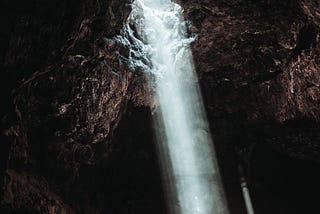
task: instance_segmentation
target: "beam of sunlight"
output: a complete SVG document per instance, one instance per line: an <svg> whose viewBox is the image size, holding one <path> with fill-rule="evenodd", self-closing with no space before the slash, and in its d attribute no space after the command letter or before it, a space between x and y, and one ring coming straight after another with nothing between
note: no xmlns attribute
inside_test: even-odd
<svg viewBox="0 0 320 214"><path fill-rule="evenodd" d="M152 67L150 67L154 82L154 87L159 105L158 109L155 115L155 129L157 130L159 159L162 165L163 182L165 187L169 212L173 214L229 214L220 176L215 153L203 105L196 74L194 70L193 60L189 45L194 39L187 36L186 23L183 18L181 6L169 0L134 0L133 9L130 20L134 25L139 35L134 35L132 30L127 27L127 32L135 44L140 45L140 51L145 50L150 56ZM147 43L142 48L140 39ZM137 64L142 62L137 60L132 63Z"/></svg>

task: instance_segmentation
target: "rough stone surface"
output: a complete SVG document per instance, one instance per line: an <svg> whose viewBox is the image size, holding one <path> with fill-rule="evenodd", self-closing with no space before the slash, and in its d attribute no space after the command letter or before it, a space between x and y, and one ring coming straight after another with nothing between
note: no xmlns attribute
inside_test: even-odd
<svg viewBox="0 0 320 214"><path fill-rule="evenodd" d="M0 212L79 213L104 213L122 209L128 213L131 208L118 202L136 200L136 196L129 195L140 190L135 189L124 195L112 187L125 183L120 181L121 177L130 177L128 173L135 169L134 163L120 168L122 153L116 152L124 142L115 143L117 137L113 135L124 113L132 111L139 106L149 105L149 96L145 78L142 72L131 71L123 60L129 51L115 41L114 37L119 35L131 10L130 1L93 1L89 0L64 2L56 1L35 1L30 2L16 1L4 1L1 8L7 11L2 14L1 22L5 32L1 33L1 93L3 101L1 112L1 179L3 186ZM134 153L152 149L149 144L144 149L138 143L136 148L132 148L128 160L133 159ZM143 173L139 171L129 183L129 188L137 188L131 183L140 181ZM160 193L154 196L140 196L158 204ZM127 132L124 143L135 137ZM109 166L113 161L120 171L112 173L114 165ZM154 157L147 156L153 160L150 164L156 165ZM141 107L145 114L150 111ZM129 120L128 124L134 125ZM154 179L150 178L150 184ZM146 125L151 123L147 120Z"/></svg>
<svg viewBox="0 0 320 214"><path fill-rule="evenodd" d="M236 189L238 178L236 172L240 158L244 162L257 213L294 213L313 212L320 209L316 204L309 204L313 199L311 194L315 189L319 190L319 186L314 184L305 188L298 188L292 183L307 184L311 179L309 170L315 173L313 177L319 177L314 162L319 163L320 152L319 147L320 90L319 31L319 3L315 1L305 1L293 0L289 1L261 0L257 1L243 0L220 0L214 1L204 0L200 3L194 0L180 1L185 9L185 17L193 23L188 33L198 35L197 41L193 43L192 47L196 68L199 74L202 89L220 161L230 203L234 213L241 213ZM286 189L287 193L281 192L281 188ZM291 173L297 168L295 176ZM306 208L305 203L311 205ZM290 196L295 195L296 199Z"/></svg>
<svg viewBox="0 0 320 214"><path fill-rule="evenodd" d="M0 92L1 98L0 121L0 153L1 213L165 213L165 208L153 139L151 111L152 96L146 86L146 78L141 71L131 71L123 59L128 56L128 49L118 44L113 38L119 34L130 11L130 1L98 0L63 1L16 0L0 2L0 27ZM190 34L196 34L198 38L191 46L217 151L231 212L237 214L245 213L239 183L238 164L243 163L251 192L256 212L260 214L315 213L320 210L316 199L311 194L319 192L320 132L320 48L319 44L320 6L317 0L292 0L288 1L266 0L180 0L186 19L191 21Z"/></svg>

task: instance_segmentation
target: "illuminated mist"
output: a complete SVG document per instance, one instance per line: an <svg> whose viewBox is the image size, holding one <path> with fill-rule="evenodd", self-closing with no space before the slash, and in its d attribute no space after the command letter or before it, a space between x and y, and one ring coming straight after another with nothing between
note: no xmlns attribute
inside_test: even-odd
<svg viewBox="0 0 320 214"><path fill-rule="evenodd" d="M155 115L155 127L158 138L158 151L162 169L163 180L169 212L173 214L227 214L228 210L211 137L199 89L197 77L194 70L192 55L189 46L194 39L186 36L186 24L182 17L182 9L179 5L168 0L135 0L133 4L133 10L130 16L128 25L125 30L125 35L131 39L119 36L117 40L127 45L134 43L130 53L129 64L134 67L142 67L150 71L157 101L159 105ZM135 35L130 27L133 23L139 36ZM148 67L145 62L153 65Z"/></svg>

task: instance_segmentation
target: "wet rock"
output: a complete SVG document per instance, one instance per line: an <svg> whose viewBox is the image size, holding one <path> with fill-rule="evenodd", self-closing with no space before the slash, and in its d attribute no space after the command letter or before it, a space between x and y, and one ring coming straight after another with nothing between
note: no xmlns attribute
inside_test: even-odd
<svg viewBox="0 0 320 214"><path fill-rule="evenodd" d="M292 1L284 3L273 1L248 1L244 0L224 1L203 1L201 5L192 0L182 2L185 9L185 17L192 22L193 27L189 30L193 33L198 34L198 40L193 43L192 47L196 68L199 74L204 96L211 120L216 128L212 130L216 133L219 125L215 122L216 118L227 118L236 115L243 115L239 121L232 121L241 124L262 124L266 121L271 121L279 125L284 125L286 121L308 120L317 123L320 117L318 94L319 77L319 29L315 13L318 8L315 1ZM285 145L289 148L292 142L288 140ZM303 129L304 124L294 123ZM250 135L251 130L244 130ZM314 139L314 145L318 140Z"/></svg>
<svg viewBox="0 0 320 214"><path fill-rule="evenodd" d="M130 11L130 1L98 1L88 0L61 2L56 0L48 1L27 1L16 0L2 2L0 46L0 93L2 99L0 112L1 194L1 212L80 213L164 213L163 201L153 144L151 112L148 108L157 106L146 83L147 77L140 71L131 71L123 58L130 52L127 48L119 45L113 38L119 34ZM279 200L273 196L277 195L266 180L260 179L259 175L267 176L256 168L267 166L272 170L269 161L275 157L287 158L281 166L294 169L298 161L311 161L300 165L307 169L311 165L310 172L315 172L319 161L320 74L319 63L319 3L314 0L295 0L287 1L265 0L224 0L210 1L182 0L181 3L185 10L185 17L192 22L188 32L198 38L192 45L195 64L199 77L210 124L214 138L232 212L238 214L244 210L239 185L237 170L239 159L245 163L258 201L265 201L271 198L276 201L263 211L264 205L260 202L259 213L295 211L294 206L282 205L291 193L289 187ZM290 181L307 182L300 177L296 181L290 173ZM280 168L277 179L287 176ZM276 188L282 188L287 182L280 182ZM307 200L306 192L301 191Z"/></svg>
<svg viewBox="0 0 320 214"><path fill-rule="evenodd" d="M240 193L237 192L238 180L237 168L240 160L244 161L247 169L246 173L251 183L249 187L253 192L253 200L257 213L302 213L306 204L313 200L312 195L306 193L319 188L316 182L309 185L306 190L298 190L303 196L297 196L293 183L307 183L312 179L305 177L293 176L294 165L303 167L297 169L296 174L303 174L316 173L319 169L319 134L320 129L319 120L320 116L319 93L319 32L319 4L315 1L304 1L296 0L283 2L270 0L253 1L249 0L233 0L201 1L189 0L181 2L185 10L185 17L192 22L189 34L197 34L198 38L192 45L193 54L196 68L199 75L212 132L214 136L222 173L232 213L241 213ZM319 210L316 204L312 204L308 210ZM286 192L280 192L282 188L286 188ZM294 195L298 197L294 200L290 195ZM273 157L282 157L277 159L273 162ZM277 167L272 164L279 164L282 168ZM284 178L290 181L285 183Z"/></svg>

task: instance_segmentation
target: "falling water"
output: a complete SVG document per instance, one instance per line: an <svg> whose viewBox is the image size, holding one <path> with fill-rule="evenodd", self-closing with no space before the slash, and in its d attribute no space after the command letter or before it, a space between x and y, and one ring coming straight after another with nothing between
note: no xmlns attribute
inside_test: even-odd
<svg viewBox="0 0 320 214"><path fill-rule="evenodd" d="M135 0L126 33L130 38L119 37L122 43L134 43L136 47L131 49L129 62L135 66L143 65L148 55L152 65L150 69L154 82L154 87L159 105L155 118L155 124L159 141L158 146L159 157L162 165L163 182L165 187L169 211L173 214L227 214L228 210L214 150L203 106L196 75L194 71L193 61L189 46L194 39L186 36L186 23L182 17L182 8L177 4L169 0ZM135 29L139 36L135 35L129 26L135 24Z"/></svg>

